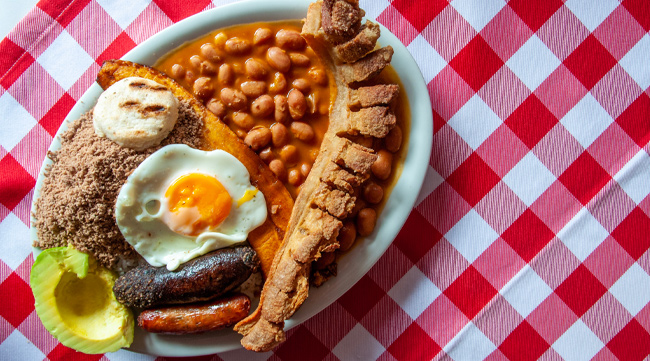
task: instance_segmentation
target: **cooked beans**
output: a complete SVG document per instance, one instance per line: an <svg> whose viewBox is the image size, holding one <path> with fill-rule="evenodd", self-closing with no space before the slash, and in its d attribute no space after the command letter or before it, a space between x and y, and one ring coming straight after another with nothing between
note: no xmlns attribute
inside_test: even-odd
<svg viewBox="0 0 650 361"><path fill-rule="evenodd" d="M291 185L296 186L300 185L302 183L303 179L301 174L299 170L297 169L293 169L289 171L288 176L288 181Z"/></svg>
<svg viewBox="0 0 650 361"><path fill-rule="evenodd" d="M302 163L300 167L301 172L304 177L306 178L309 174L311 170L311 165L308 163Z"/></svg>
<svg viewBox="0 0 650 361"><path fill-rule="evenodd" d="M266 59L270 66L279 71L285 74L289 70L291 66L291 62L290 58L285 51L278 47L272 47L267 50Z"/></svg>
<svg viewBox="0 0 650 361"><path fill-rule="evenodd" d="M275 123L271 128L272 138L272 142L274 147L280 148L286 145L290 140L290 135L288 130L286 126L281 123Z"/></svg>
<svg viewBox="0 0 650 361"><path fill-rule="evenodd" d="M308 105L304 95L300 90L296 89L292 89L288 95L288 100L289 112L291 116L294 120L302 119L307 109Z"/></svg>
<svg viewBox="0 0 650 361"><path fill-rule="evenodd" d="M273 160L275 156L271 147L267 147L260 151L259 155L262 160L268 164L271 160Z"/></svg>
<svg viewBox="0 0 650 361"><path fill-rule="evenodd" d="M350 249L355 242L357 233L355 224L350 221L346 221L343 225L339 232L337 239L339 243L339 250L344 252Z"/></svg>
<svg viewBox="0 0 650 361"><path fill-rule="evenodd" d="M269 167L280 181L285 181L287 177L287 172L283 162L282 161L278 159L274 159L269 163Z"/></svg>
<svg viewBox="0 0 650 361"><path fill-rule="evenodd" d="M252 102L251 107L251 114L256 117L263 118L273 113L274 109L274 100L269 94L265 94L260 96Z"/></svg>
<svg viewBox="0 0 650 361"><path fill-rule="evenodd" d="M269 91L276 94L279 93L283 92L286 88L287 84L286 78L282 73L276 72L274 75L273 82L270 84Z"/></svg>
<svg viewBox="0 0 650 361"><path fill-rule="evenodd" d="M378 152L378 156L376 160L371 167L372 173L378 178L382 180L386 180L390 175L392 168L392 153L383 149Z"/></svg>
<svg viewBox="0 0 650 361"><path fill-rule="evenodd" d="M195 56L191 56L189 60L191 65L192 65L193 69L198 70L200 70L200 68L202 60L199 55L193 55Z"/></svg>
<svg viewBox="0 0 650 361"><path fill-rule="evenodd" d="M253 36L253 42L256 46L257 45L264 43L271 39L273 35L272 31L268 28L260 28L255 31L255 32Z"/></svg>
<svg viewBox="0 0 650 361"><path fill-rule="evenodd" d="M210 78L204 77L200 77L194 82L193 89L194 93L200 98L207 98L212 96L214 89L211 83Z"/></svg>
<svg viewBox="0 0 650 361"><path fill-rule="evenodd" d="M260 96L266 92L266 83L262 81L248 81L241 83L241 90L247 97L252 98L256 98Z"/></svg>
<svg viewBox="0 0 650 361"><path fill-rule="evenodd" d="M217 73L217 67L211 62L206 60L201 62L200 67L200 73L203 75L211 76Z"/></svg>
<svg viewBox="0 0 650 361"><path fill-rule="evenodd" d="M232 55L242 55L247 53L251 51L251 44L247 40L236 37L229 39L225 42L225 46L224 50L228 53Z"/></svg>
<svg viewBox="0 0 650 361"><path fill-rule="evenodd" d="M308 72L308 76L316 83L323 86L328 84L328 80L327 75L323 69L321 68L315 67L311 67Z"/></svg>
<svg viewBox="0 0 650 361"><path fill-rule="evenodd" d="M385 146L387 150L394 153L398 151L401 147L403 135L400 126L395 126L387 135L384 140Z"/></svg>
<svg viewBox="0 0 650 361"><path fill-rule="evenodd" d="M288 30L282 29L276 33L276 41L279 46L284 49L293 50L302 50L306 45L304 38L296 31L292 30Z"/></svg>
<svg viewBox="0 0 650 361"><path fill-rule="evenodd" d="M171 69L171 76L178 79L184 77L186 72L185 68L182 65L178 64L174 64Z"/></svg>
<svg viewBox="0 0 650 361"><path fill-rule="evenodd" d="M374 182L370 181L364 186L363 191L363 196L366 201L372 204L376 204L380 203L383 198L384 194L384 190L381 186Z"/></svg>
<svg viewBox="0 0 650 361"><path fill-rule="evenodd" d="M226 112L226 108L224 104L219 100L212 98L207 104L207 108L218 117L221 117L225 116Z"/></svg>
<svg viewBox="0 0 650 361"><path fill-rule="evenodd" d="M268 72L265 65L259 60L253 58L249 58L245 63L245 68L248 76L253 79L260 80L265 78Z"/></svg>
<svg viewBox="0 0 650 361"><path fill-rule="evenodd" d="M293 145L285 145L280 151L280 156L284 163L290 166L291 166L297 163L299 156L297 148Z"/></svg>
<svg viewBox="0 0 650 361"><path fill-rule="evenodd" d="M247 131L254 127L255 123L254 119L248 114L243 112L238 112L233 114L232 120L234 124L246 131Z"/></svg>
<svg viewBox="0 0 650 361"><path fill-rule="evenodd" d="M313 128L309 124L302 122L295 121L291 123L290 128L293 135L298 139L304 142L308 142L312 140L315 134Z"/></svg>
<svg viewBox="0 0 650 361"><path fill-rule="evenodd" d="M222 32L220 32L214 36L214 40L213 40L216 46L221 49L224 49L225 45L226 42L228 38L226 34Z"/></svg>
<svg viewBox="0 0 650 361"><path fill-rule="evenodd" d="M229 108L236 110L240 110L246 108L246 97L243 92L230 88L223 88L220 93L220 97L223 103Z"/></svg>
<svg viewBox="0 0 650 361"><path fill-rule="evenodd" d="M303 78L297 78L292 82L292 86L300 91L304 94L309 92L311 87L310 82Z"/></svg>
<svg viewBox="0 0 650 361"><path fill-rule="evenodd" d="M256 127L251 130L245 138L244 142L248 145L255 151L263 149L271 140L271 132L268 128L264 127Z"/></svg>
<svg viewBox="0 0 650 361"><path fill-rule="evenodd" d="M221 58L218 53L216 48L214 44L208 43L206 43L201 46L200 51L201 49L201 55L207 60L215 63L221 61Z"/></svg>
<svg viewBox="0 0 650 361"><path fill-rule="evenodd" d="M311 61L309 57L303 54L297 53L291 53L289 54L291 62L294 66L301 67L308 67L311 63Z"/></svg>
<svg viewBox="0 0 650 361"><path fill-rule="evenodd" d="M221 84L229 86L233 83L235 78L235 74L233 69L231 65L224 63L219 68L217 79Z"/></svg>
<svg viewBox="0 0 650 361"><path fill-rule="evenodd" d="M359 234L363 236L367 236L371 234L375 227L377 219L376 211L372 208L365 208L361 209L357 215L356 224L357 222L357 230Z"/></svg>
<svg viewBox="0 0 650 361"><path fill-rule="evenodd" d="M274 116L276 122L284 122L287 118L289 114L287 103L287 98L283 95L276 95L274 98L275 107L275 111Z"/></svg>

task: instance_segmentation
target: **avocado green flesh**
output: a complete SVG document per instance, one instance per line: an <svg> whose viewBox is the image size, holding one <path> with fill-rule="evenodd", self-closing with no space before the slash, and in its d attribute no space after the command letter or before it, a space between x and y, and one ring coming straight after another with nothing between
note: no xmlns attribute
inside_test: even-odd
<svg viewBox="0 0 650 361"><path fill-rule="evenodd" d="M131 311L116 300L111 289L117 276L113 272L96 264L95 260L84 254L68 247L60 247L43 251L37 258L32 268L30 282L34 294L36 311L46 329L64 345L88 354L111 352L130 345L133 339L134 320Z"/></svg>

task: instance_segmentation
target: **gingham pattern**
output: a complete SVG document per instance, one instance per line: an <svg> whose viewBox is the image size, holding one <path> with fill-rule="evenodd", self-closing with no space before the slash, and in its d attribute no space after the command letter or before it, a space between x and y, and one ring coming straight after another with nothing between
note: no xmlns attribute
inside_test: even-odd
<svg viewBox="0 0 650 361"><path fill-rule="evenodd" d="M399 236L374 268L337 302L288 334L288 340L271 353L256 355L239 351L204 357L195 360L410 360L439 359L468 360L597 359L648 360L650 352L650 166L650 0L509 0L364 0L360 5L401 39L417 61L428 85L434 116L434 143L427 177L417 205ZM228 1L175 1L43 0L0 44L0 301L0 360L152 360L157 358L122 351L101 356L82 356L59 344L45 331L34 312L32 295L27 282L32 261L28 231L29 209L39 166L64 116L94 80L102 60L120 56L156 32L188 16Z"/></svg>

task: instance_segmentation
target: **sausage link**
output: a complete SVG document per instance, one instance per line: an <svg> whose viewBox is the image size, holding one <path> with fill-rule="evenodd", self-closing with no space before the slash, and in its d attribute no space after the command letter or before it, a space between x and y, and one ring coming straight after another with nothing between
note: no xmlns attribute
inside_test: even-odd
<svg viewBox="0 0 650 361"><path fill-rule="evenodd" d="M250 301L249 297L243 294L235 294L235 295L206 303L167 307L155 309L144 310L137 319L138 325L146 331L154 333L175 334L190 334L211 331L231 326L248 315L250 308Z"/></svg>

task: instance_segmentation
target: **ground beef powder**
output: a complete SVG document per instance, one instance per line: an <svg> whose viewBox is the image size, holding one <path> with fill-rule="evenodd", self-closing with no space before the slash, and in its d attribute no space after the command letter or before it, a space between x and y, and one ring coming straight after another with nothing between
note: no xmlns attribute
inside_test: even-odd
<svg viewBox="0 0 650 361"><path fill-rule="evenodd" d="M178 143L185 144L195 148L201 148L202 120L192 111L187 103L181 102L177 124L167 138L158 146L141 151L121 147L109 139L97 136L92 125L92 112L87 113L69 124L68 130L61 135L61 149L47 155L54 162L47 170L33 216L38 238L34 245L44 249L71 244L77 249L95 256L102 265L114 269L120 260L135 259L137 255L130 245L125 241L116 224L114 216L115 203L121 187L131 172L148 156L165 145Z"/></svg>

